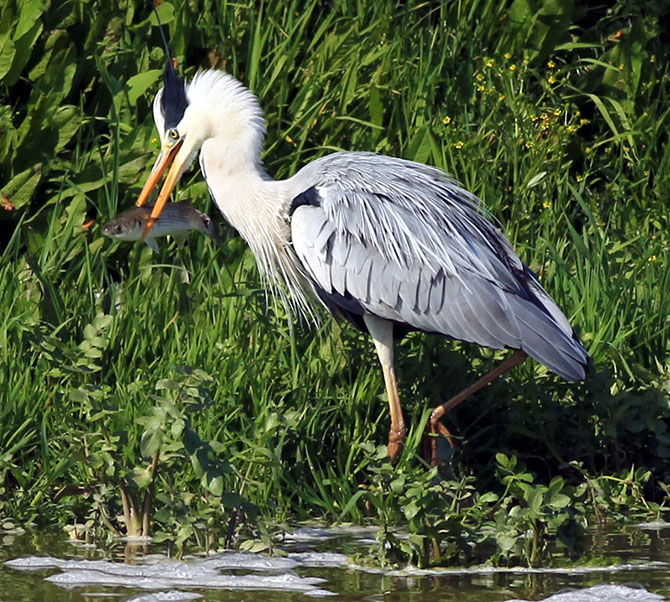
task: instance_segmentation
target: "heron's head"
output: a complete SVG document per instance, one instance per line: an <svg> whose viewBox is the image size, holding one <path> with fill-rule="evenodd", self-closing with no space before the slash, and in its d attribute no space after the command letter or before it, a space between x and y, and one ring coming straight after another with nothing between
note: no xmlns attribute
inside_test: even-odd
<svg viewBox="0 0 670 602"><path fill-rule="evenodd" d="M222 169L228 164L237 165L241 162L258 163L265 132L265 122L263 113L255 96L233 77L221 71L209 70L198 73L188 85L177 77L172 64L167 65L164 77L164 85L155 98L153 105L154 118L161 141L161 151L136 203L139 207L144 204L166 170L168 172L147 225L145 236L154 224L183 172L189 167L202 147L208 140L215 139Z"/></svg>

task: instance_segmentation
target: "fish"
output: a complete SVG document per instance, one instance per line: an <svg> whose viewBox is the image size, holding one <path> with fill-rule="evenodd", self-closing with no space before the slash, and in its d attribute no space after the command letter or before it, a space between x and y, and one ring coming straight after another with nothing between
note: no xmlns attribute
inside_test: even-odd
<svg viewBox="0 0 670 602"><path fill-rule="evenodd" d="M167 203L163 211L153 227L149 232L145 241L150 248L155 252L159 250L156 238L169 235L173 237L178 244L182 245L190 230L197 230L206 234L214 240L219 241L218 230L214 221L206 214L193 207L188 201ZM103 225L102 231L105 236L113 239L127 241L136 241L140 240L145 230L146 223L150 216L153 209L153 205L146 204L139 207L135 206L121 213Z"/></svg>

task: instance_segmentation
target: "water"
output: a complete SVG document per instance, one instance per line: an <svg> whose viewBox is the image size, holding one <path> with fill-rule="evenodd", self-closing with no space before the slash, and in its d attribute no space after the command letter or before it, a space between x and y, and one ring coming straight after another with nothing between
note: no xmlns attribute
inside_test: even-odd
<svg viewBox="0 0 670 602"><path fill-rule="evenodd" d="M148 546L119 544L106 558L101 550L68 542L62 534L35 532L0 535L0 601L48 600L153 602L160 600L188 600L278 602L316 598L394 602L409 601L499 602L515 600L545 600L549 602L653 602L670 599L670 524L651 524L614 532L603 531L592 533L590 548L593 555L620 557L620 562L608 567L578 567L570 569L497 569L486 567L463 569L420 570L416 569L392 570L371 569L352 565L346 556L370 543L374 536L374 530L346 529L300 528L281 545L287 556L270 558L259 554L224 553L208 557L191 557L182 562L169 559Z"/></svg>

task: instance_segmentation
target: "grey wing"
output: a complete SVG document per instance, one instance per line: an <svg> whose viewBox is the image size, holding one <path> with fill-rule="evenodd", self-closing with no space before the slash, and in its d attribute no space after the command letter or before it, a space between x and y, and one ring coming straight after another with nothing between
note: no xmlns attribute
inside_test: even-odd
<svg viewBox="0 0 670 602"><path fill-rule="evenodd" d="M521 349L563 377L574 381L584 378L588 356L562 312L518 258L507 240L477 209L477 200L438 170L407 161L363 153L337 153L315 162L296 176L296 184L305 191L295 197L290 212L293 247L322 300L331 311L342 313L360 326L365 312L390 320L406 328L436 333L490 347Z"/></svg>

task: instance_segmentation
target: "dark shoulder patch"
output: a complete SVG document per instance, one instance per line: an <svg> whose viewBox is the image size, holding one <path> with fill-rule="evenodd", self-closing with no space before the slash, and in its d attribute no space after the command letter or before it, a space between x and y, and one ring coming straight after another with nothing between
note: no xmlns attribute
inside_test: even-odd
<svg viewBox="0 0 670 602"><path fill-rule="evenodd" d="M168 60L164 73L163 79L164 83L163 92L161 98L161 109L164 119L164 126L166 131L176 126L181 120L188 105L184 82L180 80L170 60Z"/></svg>
<svg viewBox="0 0 670 602"><path fill-rule="evenodd" d="M290 218L298 207L306 205L317 207L321 207L321 197L316 187L312 187L293 198L289 208L288 215Z"/></svg>

